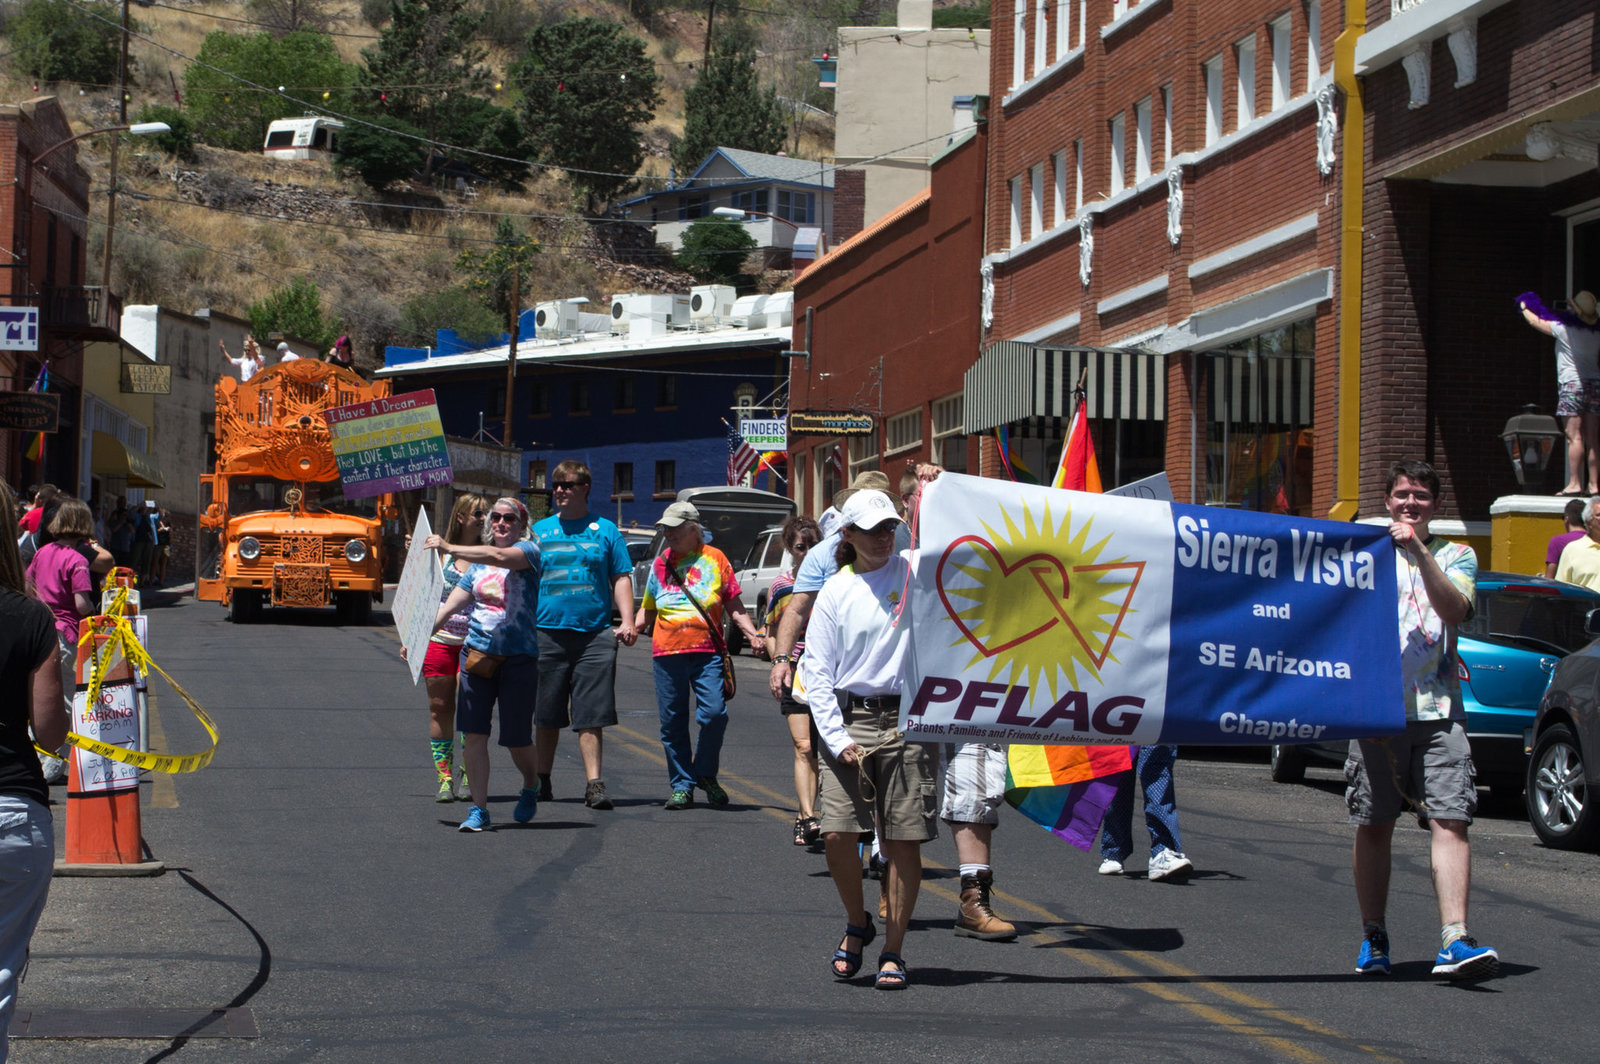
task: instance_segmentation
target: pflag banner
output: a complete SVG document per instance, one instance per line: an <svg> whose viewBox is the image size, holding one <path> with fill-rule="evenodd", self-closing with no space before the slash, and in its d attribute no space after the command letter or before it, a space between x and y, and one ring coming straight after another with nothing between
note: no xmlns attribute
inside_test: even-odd
<svg viewBox="0 0 1600 1064"><path fill-rule="evenodd" d="M947 473L924 487L920 518L922 541L907 599L910 633L900 725L908 737L925 740L1135 746L1153 744L1246 745L1335 740L1397 733L1404 729L1393 547L1385 528L1044 488Z"/></svg>

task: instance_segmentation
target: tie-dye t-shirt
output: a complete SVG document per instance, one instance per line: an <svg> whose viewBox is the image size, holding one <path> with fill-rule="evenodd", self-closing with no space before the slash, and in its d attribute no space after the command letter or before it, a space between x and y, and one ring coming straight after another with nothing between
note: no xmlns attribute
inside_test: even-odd
<svg viewBox="0 0 1600 1064"><path fill-rule="evenodd" d="M1444 623L1428 599L1419 569L1406 550L1395 550L1398 592L1402 674L1407 721L1465 719L1459 684L1456 649L1457 629ZM1472 603L1475 597L1477 558L1472 548L1434 536L1425 544L1450 582Z"/></svg>
<svg viewBox="0 0 1600 1064"><path fill-rule="evenodd" d="M540 577L540 547L535 541L523 540L515 544L528 558L530 565L528 569L510 570L483 564L474 564L462 575L458 586L474 595L465 645L482 652L504 655L537 655L537 606Z"/></svg>
<svg viewBox="0 0 1600 1064"><path fill-rule="evenodd" d="M705 620L685 595L685 586L721 633L724 601L742 594L729 560L715 547L703 546L697 554L684 559L665 551L653 563L642 604L645 610L654 610L656 615L652 647L653 656L716 651L721 641L713 641Z"/></svg>

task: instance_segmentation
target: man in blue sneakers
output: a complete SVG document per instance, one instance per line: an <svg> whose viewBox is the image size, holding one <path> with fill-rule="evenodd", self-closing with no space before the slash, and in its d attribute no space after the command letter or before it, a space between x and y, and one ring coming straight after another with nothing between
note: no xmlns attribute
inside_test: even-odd
<svg viewBox="0 0 1600 1064"><path fill-rule="evenodd" d="M1351 864L1364 932L1356 969L1363 974L1390 974L1389 943L1385 922L1394 824L1408 805L1430 835L1432 879L1442 925L1440 947L1431 973L1451 980L1477 980L1495 976L1500 961L1495 950L1479 946L1466 930L1470 872L1468 829L1476 809L1476 786L1457 671L1456 627L1472 615L1478 562L1472 549L1429 534L1429 523L1438 510L1441 486L1434 469L1423 461L1400 461L1389 468L1384 501L1391 517L1390 534L1395 544L1402 682L1405 694L1406 732L1395 737L1352 742L1346 770L1346 799L1356 831Z"/></svg>

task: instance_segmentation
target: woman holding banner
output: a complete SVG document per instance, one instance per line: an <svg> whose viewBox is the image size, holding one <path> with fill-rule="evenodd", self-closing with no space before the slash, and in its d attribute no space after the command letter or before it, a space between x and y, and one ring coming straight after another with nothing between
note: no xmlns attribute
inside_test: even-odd
<svg viewBox="0 0 1600 1064"><path fill-rule="evenodd" d="M842 508L843 533L837 556L840 569L818 594L808 627L800 681L824 745L821 793L821 823L829 870L846 912L846 932L830 963L835 978L852 979L862 966L862 951L877 933L865 909L857 838L873 829L875 814L887 862L885 939L875 983L879 990L904 989L909 978L900 951L921 883L920 845L938 835L934 755L920 743L908 743L898 732L902 664L908 632L900 617L911 578L910 553L894 553L895 531L902 522L888 494L861 489Z"/></svg>
<svg viewBox="0 0 1600 1064"><path fill-rule="evenodd" d="M66 740L68 722L57 664L57 647L51 610L25 593L25 578L16 544L18 534L13 497L8 487L0 483L0 830L0 868L7 870L0 885L0 1062L6 1058L5 1031L9 1029L17 999L18 977L25 966L30 939L46 903L56 846L48 791L32 741L48 749L58 749Z"/></svg>

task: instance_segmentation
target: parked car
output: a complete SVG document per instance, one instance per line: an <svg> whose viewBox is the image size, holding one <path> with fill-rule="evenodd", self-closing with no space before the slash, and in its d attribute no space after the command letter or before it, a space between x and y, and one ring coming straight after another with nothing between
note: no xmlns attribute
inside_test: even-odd
<svg viewBox="0 0 1600 1064"><path fill-rule="evenodd" d="M1497 794L1514 796L1522 791L1529 765L1525 741L1557 662L1591 641L1586 619L1600 604L1600 594L1579 586L1541 578L1486 570L1478 574L1474 616L1459 627L1459 674L1469 737L1479 782ZM1271 776L1282 783L1301 780L1309 761L1344 762L1348 742L1272 746Z"/></svg>
<svg viewBox="0 0 1600 1064"><path fill-rule="evenodd" d="M700 523L708 542L720 550L736 568L751 556L751 552L763 532L781 523L796 512L796 503L786 497L758 489L731 486L683 488L674 500L693 504L700 513ZM665 540L658 530L653 530L649 546L634 568L635 599L641 603L651 564L665 546Z"/></svg>
<svg viewBox="0 0 1600 1064"><path fill-rule="evenodd" d="M1529 819L1538 837L1549 847L1564 849L1592 849L1600 839L1600 717L1597 713L1597 690L1600 686L1600 639L1561 659L1553 674L1526 740L1530 753L1526 777L1526 803ZM1590 636L1600 636L1600 610L1588 616L1585 628Z"/></svg>
<svg viewBox="0 0 1600 1064"><path fill-rule="evenodd" d="M647 578L649 561L655 556L650 553L654 531L639 529L621 529L625 544L633 570L633 587L634 609L636 615L642 601L644 586L640 576L641 571Z"/></svg>
<svg viewBox="0 0 1600 1064"><path fill-rule="evenodd" d="M774 525L762 531L742 565L736 568L736 576L741 588L741 598L757 629L763 628L770 587L775 579L790 563L789 555L783 546L781 537L782 525ZM729 617L726 622L727 643L732 653L738 653L743 647L744 641L742 633ZM758 648L756 652L759 657L765 648Z"/></svg>

